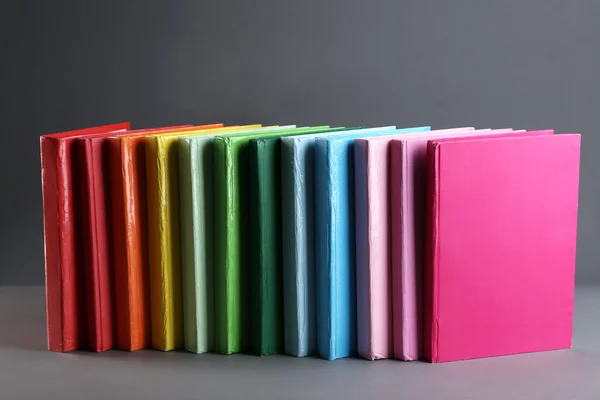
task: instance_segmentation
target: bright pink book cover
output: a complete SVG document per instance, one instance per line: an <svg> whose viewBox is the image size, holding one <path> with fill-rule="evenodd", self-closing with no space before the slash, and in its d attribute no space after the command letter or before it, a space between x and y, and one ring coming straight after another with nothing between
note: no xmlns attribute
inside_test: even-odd
<svg viewBox="0 0 600 400"><path fill-rule="evenodd" d="M580 153L580 134L434 140L428 142L427 217L426 235L424 351L426 359L433 363L567 348L571 348L576 246Z"/></svg>

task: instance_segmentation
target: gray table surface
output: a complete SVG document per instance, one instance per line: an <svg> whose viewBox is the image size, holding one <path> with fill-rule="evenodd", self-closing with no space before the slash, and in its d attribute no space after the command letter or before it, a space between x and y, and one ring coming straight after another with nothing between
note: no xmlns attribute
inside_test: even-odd
<svg viewBox="0 0 600 400"><path fill-rule="evenodd" d="M501 357L433 365L421 362L404 362L385 360L372 362L358 359L327 361L314 358L299 359L285 355L264 357L241 355L224 356L212 354L196 355L184 352L162 352L148 350L130 353L115 350L102 353L75 352L66 355L46 351L44 293L43 287L0 287L0 399L236 399L310 399L319 398L352 399L528 399L600 399L600 287L581 286L576 289L576 304L574 324L574 348L569 350Z"/></svg>

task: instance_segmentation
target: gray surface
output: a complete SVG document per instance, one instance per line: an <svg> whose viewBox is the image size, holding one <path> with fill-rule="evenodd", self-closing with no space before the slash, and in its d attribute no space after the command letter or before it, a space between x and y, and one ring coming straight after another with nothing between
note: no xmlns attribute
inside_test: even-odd
<svg viewBox="0 0 600 400"><path fill-rule="evenodd" d="M468 400L543 399L597 399L600 389L600 288L581 286L577 288L574 326L574 349L570 350L502 357L434 365L420 362L378 361L373 362L357 359L327 361L314 358L299 359L287 356L260 357L241 355L226 356L210 354L198 355L181 352L166 353L148 350L132 353L113 351L102 353L84 353L57 354L45 350L44 290L40 287L0 287L0 399L69 399L73 398L102 399L229 399L242 398L246 400L331 398L336 399L432 399L436 398Z"/></svg>
<svg viewBox="0 0 600 400"><path fill-rule="evenodd" d="M43 284L42 222L38 140L41 134L130 119L135 127L208 122L281 124L379 125L454 127L460 126L528 128L553 128L560 132L583 132L583 147L577 281L600 281L600 228L599 217L600 189L600 158L592 154L600 145L597 114L600 109L599 1L531 0L482 1L478 0L435 1L397 0L217 0L116 0L92 1L70 0L5 0L0 3L0 90L1 137L4 148L0 161L0 266L0 284Z"/></svg>

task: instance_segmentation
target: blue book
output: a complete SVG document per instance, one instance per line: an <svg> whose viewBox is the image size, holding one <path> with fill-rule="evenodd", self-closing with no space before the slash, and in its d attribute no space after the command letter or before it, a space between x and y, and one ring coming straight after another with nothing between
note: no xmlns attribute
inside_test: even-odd
<svg viewBox="0 0 600 400"><path fill-rule="evenodd" d="M395 130L395 126L346 131L324 134L300 135L281 138L282 232L283 254L284 330L285 353L299 357L315 354L317 349L316 330L316 296L314 242L314 151L316 138L324 135L328 137L339 135L379 133Z"/></svg>
<svg viewBox="0 0 600 400"><path fill-rule="evenodd" d="M356 300L356 284L354 182L354 139L371 136L429 131L431 127L418 127L384 132L374 132L370 134L359 133L352 135L333 136L325 135L316 139L314 159L315 177L315 237L317 308L317 345L319 357L331 360L351 356L357 354Z"/></svg>

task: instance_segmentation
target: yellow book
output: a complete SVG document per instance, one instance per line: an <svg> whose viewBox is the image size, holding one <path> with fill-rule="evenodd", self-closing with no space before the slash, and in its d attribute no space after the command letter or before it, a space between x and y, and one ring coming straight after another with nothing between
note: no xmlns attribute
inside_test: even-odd
<svg viewBox="0 0 600 400"><path fill-rule="evenodd" d="M151 308L151 325L152 347L159 350L167 351L184 347L183 324L183 310L180 238L178 154L178 137L236 131L260 128L262 125L248 125L175 133L157 134L146 137L146 172L147 186L150 284Z"/></svg>

